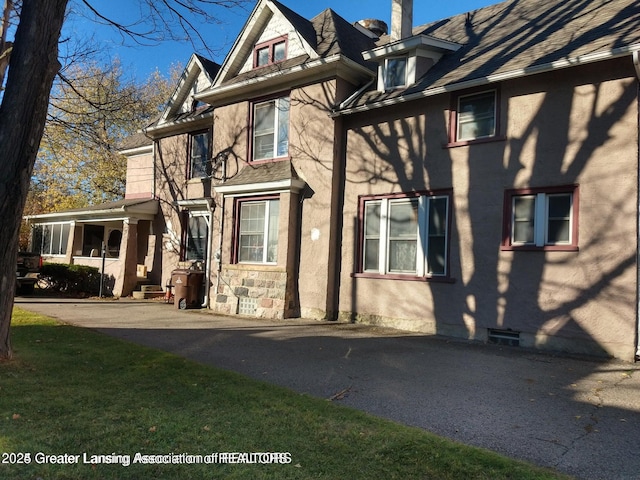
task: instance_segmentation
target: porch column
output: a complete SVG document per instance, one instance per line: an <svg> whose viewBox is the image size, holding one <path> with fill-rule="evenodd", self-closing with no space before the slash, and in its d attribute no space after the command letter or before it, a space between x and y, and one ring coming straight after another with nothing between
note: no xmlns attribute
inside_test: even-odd
<svg viewBox="0 0 640 480"><path fill-rule="evenodd" d="M128 218L123 221L123 232L120 250L120 261L122 262L121 281L122 289L119 295L123 297L131 294L137 285L137 261L138 257L137 250L138 243L137 236L138 219Z"/></svg>

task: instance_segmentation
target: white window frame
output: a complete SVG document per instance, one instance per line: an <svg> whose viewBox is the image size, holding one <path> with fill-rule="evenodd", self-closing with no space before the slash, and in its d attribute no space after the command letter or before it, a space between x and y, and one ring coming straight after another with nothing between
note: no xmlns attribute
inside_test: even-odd
<svg viewBox="0 0 640 480"><path fill-rule="evenodd" d="M561 245L566 246L574 244L574 223L575 219L574 208L574 192L566 191L568 192L543 192L527 194L514 194L511 199L511 230L510 241L512 246L531 246L540 247ZM549 215L549 202L550 198L568 196L570 200L570 209L568 218L564 217L563 220L568 220L568 231L569 237L567 241L553 241L549 239L549 224L551 219ZM515 237L516 231L516 201L523 198L530 198L534 200L533 218L523 219L523 221L533 222L533 239L525 241L517 241Z"/></svg>
<svg viewBox="0 0 640 480"><path fill-rule="evenodd" d="M236 252L237 263L250 264L269 264L273 265L277 264L278 254L279 236L280 198L270 198L266 199L250 199L238 201L237 226L238 237L236 243L237 254ZM264 215L263 219L262 230L258 231L242 231L242 218L243 207L251 205L259 205L264 203ZM262 234L262 258L258 260L248 259L243 259L242 250L242 240L244 236L253 235ZM270 244L275 250L271 256L269 250ZM272 213L277 213L277 216L272 218ZM272 211L277 205L277 212ZM272 220L276 222L274 226Z"/></svg>
<svg viewBox="0 0 640 480"><path fill-rule="evenodd" d="M41 228L40 243L37 247L38 253L45 256L65 256L68 244L69 237L71 234L71 229L73 225L71 222L58 222L54 223L36 224ZM44 232L45 228L51 228L49 247L47 253L43 250L45 234ZM58 244L56 249L53 248L53 239L55 238L54 231L57 226L59 230L58 235ZM64 227L67 227L66 243L64 242L65 238L64 231ZM53 253L55 249L57 253Z"/></svg>
<svg viewBox="0 0 640 480"><path fill-rule="evenodd" d="M450 195L421 195L419 196L373 198L364 200L362 224L362 239L361 272L365 274L412 276L413 277L448 277L449 240L450 230L449 223L451 203ZM415 270L409 271L392 270L390 266L390 248L391 206L412 203L417 201L417 221L415 237L406 237L416 239L416 249ZM446 199L446 208L444 216L444 255L442 272L434 272L429 262L429 252L430 234L429 230L430 220L430 202ZM378 238L378 264L376 269L365 268L366 254L366 208L373 205L380 205L380 216L379 235L367 237L373 241Z"/></svg>
<svg viewBox="0 0 640 480"><path fill-rule="evenodd" d="M287 157L289 149L290 127L290 99L288 95L281 97L259 102L253 104L253 121L251 139L252 137L252 161L259 161ZM273 104L274 112L274 117L273 124L270 129L265 129L259 132L257 130L257 113L258 109L270 104ZM267 135L273 135L270 154L258 157L258 151L256 139L259 136L264 136ZM286 121L286 138L283 152L279 152L280 136L280 131L281 123L283 126Z"/></svg>
<svg viewBox="0 0 640 480"><path fill-rule="evenodd" d="M480 139L495 137L497 135L498 97L497 90L494 89L460 96L457 98L456 113L456 141L470 141ZM472 123L477 121L476 117L471 115L467 118L466 112L462 112L461 103L473 97L485 97L491 95L493 96L493 113L492 117L493 121L492 129L489 134L477 136L462 136L462 126L466 123Z"/></svg>

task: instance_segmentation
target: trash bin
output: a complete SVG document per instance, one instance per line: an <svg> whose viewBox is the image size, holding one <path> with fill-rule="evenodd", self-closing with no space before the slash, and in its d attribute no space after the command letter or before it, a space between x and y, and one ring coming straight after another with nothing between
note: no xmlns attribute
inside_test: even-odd
<svg viewBox="0 0 640 480"><path fill-rule="evenodd" d="M203 271L184 269L178 269L171 272L171 283L174 289L174 306L179 309L198 308L202 305L203 300L202 296L204 273Z"/></svg>

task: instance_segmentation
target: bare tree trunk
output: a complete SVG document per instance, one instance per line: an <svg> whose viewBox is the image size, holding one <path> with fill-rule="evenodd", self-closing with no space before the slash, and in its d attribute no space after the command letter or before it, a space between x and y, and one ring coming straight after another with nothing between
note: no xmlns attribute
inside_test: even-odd
<svg viewBox="0 0 640 480"><path fill-rule="evenodd" d="M6 87L0 108L0 359L9 359L12 355L9 331L14 300L19 228L34 164L45 124L50 92L55 75L60 67L58 59L58 43L68 0L24 0L9 67Z"/></svg>

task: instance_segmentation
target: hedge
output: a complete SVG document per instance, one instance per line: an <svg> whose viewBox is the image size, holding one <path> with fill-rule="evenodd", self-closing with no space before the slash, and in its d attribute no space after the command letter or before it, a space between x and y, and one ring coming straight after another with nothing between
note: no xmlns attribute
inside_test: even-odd
<svg viewBox="0 0 640 480"><path fill-rule="evenodd" d="M49 263L45 263L42 269L38 286L43 289L66 294L77 294L98 295L100 290L100 283L101 275L98 268L80 265L76 265ZM110 293L111 289L108 287L104 288L103 293Z"/></svg>

